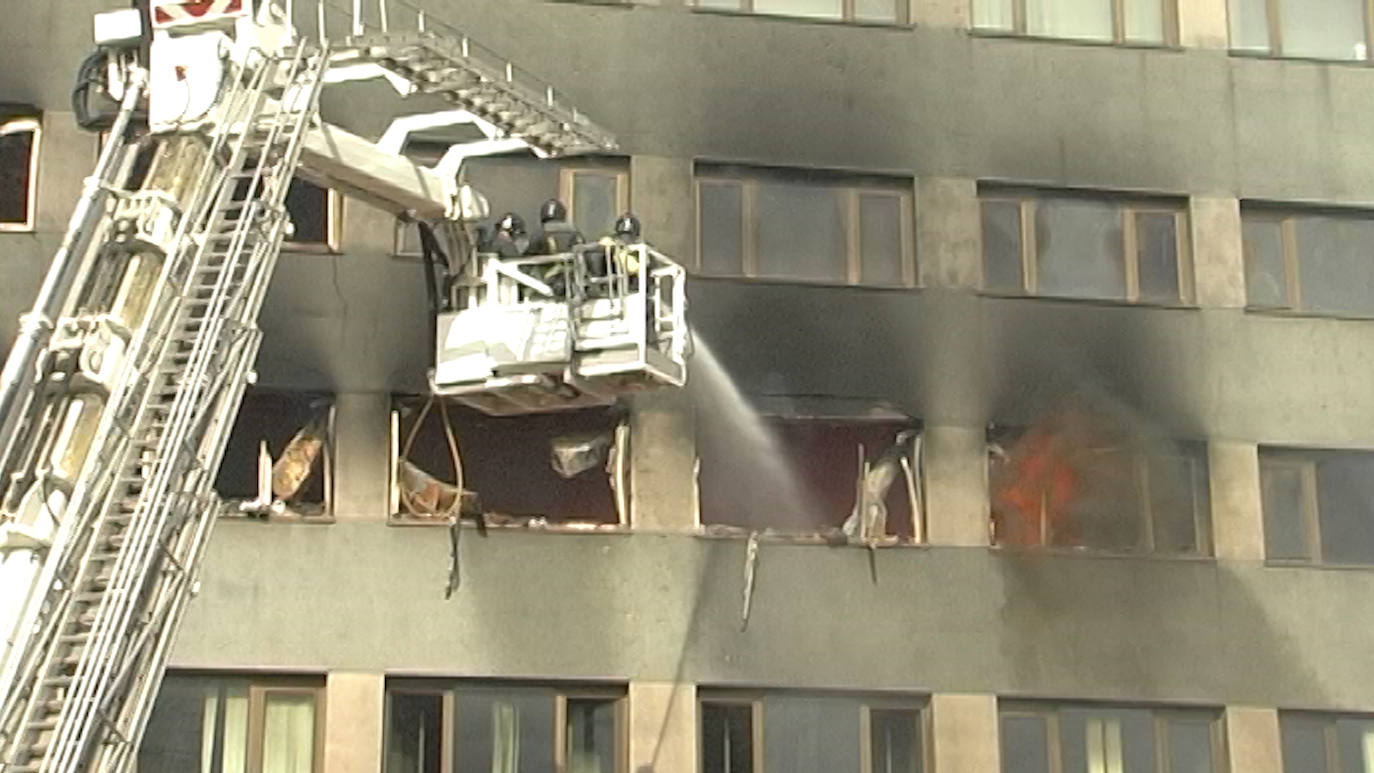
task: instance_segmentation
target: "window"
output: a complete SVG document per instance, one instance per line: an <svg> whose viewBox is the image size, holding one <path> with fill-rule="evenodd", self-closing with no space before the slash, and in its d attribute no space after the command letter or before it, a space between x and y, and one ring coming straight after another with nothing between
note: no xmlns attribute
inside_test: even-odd
<svg viewBox="0 0 1374 773"><path fill-rule="evenodd" d="M250 388L245 394L229 438L214 488L224 498L239 501L242 514L262 517L289 515L311 518L327 518L331 513L334 443L334 421L333 400L327 395Z"/></svg>
<svg viewBox="0 0 1374 773"><path fill-rule="evenodd" d="M563 168L560 173L559 198L567 205L570 220L587 240L594 240L612 231L616 218L622 213L630 209L628 173L614 168L597 167L593 168Z"/></svg>
<svg viewBox="0 0 1374 773"><path fill-rule="evenodd" d="M923 700L780 691L757 695L707 692L700 702L700 756L702 773L830 773L834 771L859 770L869 773L921 773L925 768L925 716Z"/></svg>
<svg viewBox="0 0 1374 773"><path fill-rule="evenodd" d="M1253 309L1286 310L1324 314L1367 317L1374 316L1374 274L1368 267L1368 246L1374 238L1374 213L1311 210L1304 212L1246 206L1242 211L1243 245L1248 305Z"/></svg>
<svg viewBox="0 0 1374 773"><path fill-rule="evenodd" d="M885 418L770 416L753 419L745 430L728 412L725 416L700 416L698 434L701 523L711 531L771 531L789 534L832 534L844 528L856 508L857 491L872 489L872 501L881 503L887 515L876 514L886 536L903 541L918 541L921 533L918 437L909 420L890 414ZM863 475L864 462L872 475Z"/></svg>
<svg viewBox="0 0 1374 773"><path fill-rule="evenodd" d="M1364 60L1369 58L1369 32L1370 8L1368 0L1228 0L1231 46L1233 50L1285 56L1335 60Z"/></svg>
<svg viewBox="0 0 1374 773"><path fill-rule="evenodd" d="M1370 517L1370 502L1374 502L1374 452L1296 451L1261 448L1260 466L1263 514L1267 557L1272 560L1335 564L1374 565L1374 521Z"/></svg>
<svg viewBox="0 0 1374 773"><path fill-rule="evenodd" d="M973 25L974 29L1040 37L1150 45L1173 45L1177 42L1176 0L973 0Z"/></svg>
<svg viewBox="0 0 1374 773"><path fill-rule="evenodd" d="M1374 717L1359 715L1343 715L1282 711L1279 713L1283 767L1284 773L1374 773Z"/></svg>
<svg viewBox="0 0 1374 773"><path fill-rule="evenodd" d="M995 543L1003 546L1072 548L1097 551L1178 555L1211 555L1207 470L1204 451L1198 444L1165 442L1132 436L1102 416L1087 412L1061 411L1024 430L997 429L991 434L990 495Z"/></svg>
<svg viewBox="0 0 1374 773"><path fill-rule="evenodd" d="M323 766L322 680L311 678L274 678L269 680L191 675L171 673L163 680L138 756L138 769L147 773L158 771L213 771L217 773L321 773Z"/></svg>
<svg viewBox="0 0 1374 773"><path fill-rule="evenodd" d="M343 198L336 192L316 185L300 178L292 179L286 198L286 207L293 229L289 238L284 244L285 249L300 251L334 252L339 250L341 243Z"/></svg>
<svg viewBox="0 0 1374 773"><path fill-rule="evenodd" d="M530 684L448 683L395 680L388 685L384 773L519 773L523 771L560 770L569 773L626 773L628 754L623 690L616 688L563 688Z"/></svg>
<svg viewBox="0 0 1374 773"><path fill-rule="evenodd" d="M1000 706L1002 773L1214 773L1220 769L1220 739L1216 713L1209 710L1146 708L1016 702Z"/></svg>
<svg viewBox="0 0 1374 773"><path fill-rule="evenodd" d="M696 7L813 19L895 24L906 23L906 3L902 0L696 0Z"/></svg>
<svg viewBox="0 0 1374 773"><path fill-rule="evenodd" d="M834 177L812 173L781 174L760 172L751 177L727 176L727 170L710 170L698 176L699 265L705 274L819 282L911 287L916 282L912 243L912 195L908 187L891 180L850 183Z"/></svg>
<svg viewBox="0 0 1374 773"><path fill-rule="evenodd" d="M993 292L1165 304L1189 303L1193 295L1186 206L1175 200L1139 201L1084 194L1013 191L988 188L980 192L983 225L984 289Z"/></svg>
<svg viewBox="0 0 1374 773"><path fill-rule="evenodd" d="M33 229L35 224L37 169L41 129L39 119L30 117L6 119L0 116L0 231L28 231Z"/></svg>
<svg viewBox="0 0 1374 773"><path fill-rule="evenodd" d="M456 506L464 517L481 514L492 525L615 527L627 523L629 431L623 415L612 409L599 408L510 417L492 417L466 407L414 397L397 397L393 402L392 437L393 446L392 511L397 521L445 522ZM459 469L464 493L456 500Z"/></svg>

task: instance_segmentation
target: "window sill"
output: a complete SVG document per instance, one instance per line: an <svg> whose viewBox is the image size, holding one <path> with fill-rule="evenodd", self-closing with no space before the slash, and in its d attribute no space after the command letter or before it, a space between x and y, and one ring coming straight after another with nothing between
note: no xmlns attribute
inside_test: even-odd
<svg viewBox="0 0 1374 773"><path fill-rule="evenodd" d="M0 234L35 234L37 230L34 224L5 223L0 223Z"/></svg>
<svg viewBox="0 0 1374 773"><path fill-rule="evenodd" d="M1181 52L1186 50L1184 46L1173 43L1157 43L1076 38L1064 38L985 28L969 27L969 35L974 38L1007 39L1041 43L1062 44L1095 48L1113 48L1135 50Z"/></svg>
<svg viewBox="0 0 1374 773"><path fill-rule="evenodd" d="M1056 558L1119 559L1161 561L1191 563L1214 563L1218 560L1212 555L1147 552L1128 552L1087 548L1063 547L1057 546L1043 547L995 544L988 546L991 551L1011 557L1019 557L1044 556Z"/></svg>
<svg viewBox="0 0 1374 773"><path fill-rule="evenodd" d="M732 540L747 539L756 534L761 543L793 545L817 545L840 548L845 547L867 548L870 544L859 541L852 541L842 536L837 528L832 532L789 532L770 529L758 530L724 524L707 524L699 526L696 536L704 539L721 540ZM885 548L898 547L928 547L924 544L894 536L887 536L875 541L872 546Z"/></svg>
<svg viewBox="0 0 1374 773"><path fill-rule="evenodd" d="M326 255L340 255L343 251L337 247L322 243L313 243L283 242L281 249L283 253Z"/></svg>
<svg viewBox="0 0 1374 773"><path fill-rule="evenodd" d="M1264 563L1265 568L1284 569L1300 569L1349 572L1349 571L1368 572L1374 569L1374 563L1367 564L1314 562L1309 560L1295 559L1277 559L1265 558Z"/></svg>
<svg viewBox="0 0 1374 773"><path fill-rule="evenodd" d="M826 288L892 292L905 292L923 289L919 284L879 284L851 283L841 280L749 276L741 274L712 273L696 270L688 272L689 278L725 281L758 285L791 286L813 288Z"/></svg>
<svg viewBox="0 0 1374 773"><path fill-rule="evenodd" d="M1013 300L1046 301L1059 303L1093 305L1106 307L1137 308L1183 311L1199 311L1202 307L1194 303L1177 302L1173 303L1141 301L1049 295L1043 295L991 290L977 290L979 296L992 299Z"/></svg>
<svg viewBox="0 0 1374 773"><path fill-rule="evenodd" d="M781 14L763 13L733 9L693 6L689 9L695 13L710 15L774 20L798 24L813 24L825 26L839 26L896 30L909 30L914 26L909 23L898 21L861 20L851 19L822 18Z"/></svg>
<svg viewBox="0 0 1374 773"><path fill-rule="evenodd" d="M1374 321L1374 314L1366 315L1360 315L1352 313L1326 313L1308 310L1292 309L1284 309L1268 307L1247 307L1243 310L1248 314L1265 317L1340 321L1355 322L1369 322Z"/></svg>
<svg viewBox="0 0 1374 773"><path fill-rule="evenodd" d="M493 514L488 514L485 528L489 530L564 533L630 533L631 527L617 523L598 523L578 521L570 522L553 522L540 518L504 516ZM393 512L388 518L388 525L405 528L418 527L423 528L446 527L450 524L446 517L439 516L427 517ZM465 518L459 521L463 528L476 530L479 526L470 518Z"/></svg>
<svg viewBox="0 0 1374 773"><path fill-rule="evenodd" d="M1286 62L1298 62L1314 64L1352 66L1359 67L1369 67L1372 63L1370 59L1331 59L1307 56L1289 55L1264 51L1256 51L1240 49L1230 49L1228 52L1230 56L1240 59L1247 59Z"/></svg>
<svg viewBox="0 0 1374 773"><path fill-rule="evenodd" d="M288 509L282 513L261 513L248 511L228 512L221 517L226 520L271 523L321 524L332 524L336 522L332 513L325 512L317 513L305 513ZM247 504L247 501L229 500L230 504L237 505Z"/></svg>

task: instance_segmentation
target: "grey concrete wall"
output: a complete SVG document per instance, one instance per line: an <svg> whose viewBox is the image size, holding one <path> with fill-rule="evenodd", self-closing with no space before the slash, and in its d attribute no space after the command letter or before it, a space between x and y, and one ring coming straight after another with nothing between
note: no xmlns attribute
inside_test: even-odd
<svg viewBox="0 0 1374 773"><path fill-rule="evenodd" d="M227 521L216 530L199 596L192 602L172 665L575 678L638 681L980 693L1004 695L1337 709L1374 706L1374 666L1362 620L1374 589L1374 572L1280 568L1249 564L1044 555L971 548L879 549L873 581L866 549L762 544L749 626L740 631L745 541L673 535L568 535L497 532L484 540L469 530L462 539L462 587L451 601L442 600L448 560L448 530L349 523L312 527Z"/></svg>

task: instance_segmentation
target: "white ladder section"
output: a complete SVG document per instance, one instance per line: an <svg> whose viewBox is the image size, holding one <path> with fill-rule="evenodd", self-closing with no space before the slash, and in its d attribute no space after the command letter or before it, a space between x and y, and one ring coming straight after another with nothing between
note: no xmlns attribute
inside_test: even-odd
<svg viewBox="0 0 1374 773"><path fill-rule="evenodd" d="M255 323L287 227L284 199L298 163L304 134L315 115L329 51L301 46L285 57L253 56L249 67L233 69L221 99L226 111L209 135L173 134L164 139L149 180L162 189L114 193L114 216L97 257L123 270L113 277L93 271L78 314L60 319L55 329L76 331L86 347L99 334L116 371L107 380L80 378L61 366L62 335L54 335L16 453L36 463L6 468L38 471L8 484L37 490L56 523L0 678L0 770L6 773L64 773L131 770L182 612L192 593L201 557L221 505L211 488L261 337ZM49 449L63 445L79 455L72 480L50 484ZM130 229L147 237L159 223L175 223L160 250L150 236L130 251ZM121 252L134 257L121 263L108 257ZM65 491L53 499L49 484Z"/></svg>

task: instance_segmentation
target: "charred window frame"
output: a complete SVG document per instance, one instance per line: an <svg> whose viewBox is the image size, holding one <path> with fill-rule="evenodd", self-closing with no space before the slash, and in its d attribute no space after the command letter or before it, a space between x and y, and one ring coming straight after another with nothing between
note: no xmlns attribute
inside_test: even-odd
<svg viewBox="0 0 1374 773"><path fill-rule="evenodd" d="M1347 771L1367 770L1369 765L1374 762L1374 715L1280 710L1279 714L1282 766L1283 773L1340 773Z"/></svg>
<svg viewBox="0 0 1374 773"><path fill-rule="evenodd" d="M1084 769L1109 773L1124 773L1128 770L1153 770L1159 773L1194 773L1199 769L1220 773L1226 768L1225 744L1219 711L1209 709L1024 701L1002 701L998 707L1002 755L1002 773L1067 773Z"/></svg>
<svg viewBox="0 0 1374 773"><path fill-rule="evenodd" d="M629 174L623 165L608 162L595 165L583 164L560 167L558 197L568 207L568 219L589 242L613 231L614 221L620 214L630 210L630 193ZM606 211L610 212L608 221L602 223ZM531 222L531 228L537 228L537 218Z"/></svg>
<svg viewBox="0 0 1374 773"><path fill-rule="evenodd" d="M481 514L490 526L528 526L582 529L619 529L629 526L630 438L628 418L615 408L595 408L527 416L495 417L437 398L396 395L392 399L391 424L390 513L393 524L443 524L456 506L463 517ZM554 442L579 469L572 477L565 477L554 468ZM464 493L458 494L448 429L456 446ZM401 459L409 440L409 468Z"/></svg>
<svg viewBox="0 0 1374 773"><path fill-rule="evenodd" d="M980 33L1055 39L1068 39L1124 45L1173 47L1179 45L1178 0L1079 0L1080 4L1097 6L1105 22L1102 28L1092 31L1055 29L1056 20L1033 22L1030 12L1037 0L972 0L972 28ZM1154 14L1149 14L1150 7L1140 8L1142 1L1159 10ZM1065 22L1062 18L1057 21L1060 26Z"/></svg>
<svg viewBox="0 0 1374 773"><path fill-rule="evenodd" d="M1029 189L980 184L979 193L982 226L983 290L990 293L1170 305L1191 305L1196 297L1187 202L1168 197L1142 198L1099 192ZM1059 291L1046 286L1040 261L1045 257L1042 243L1047 236L1039 231L1039 211L1055 204L1115 210L1115 228L1119 229L1119 249L1114 256L1122 278L1118 287L1089 291ZM1172 271L1152 263L1151 247L1172 246ZM1154 241L1150 234L1162 225L1172 229L1172 237Z"/></svg>
<svg viewBox="0 0 1374 773"><path fill-rule="evenodd" d="M0 232L32 232L36 225L38 170L41 147L42 126L40 117L5 117L0 114Z"/></svg>
<svg viewBox="0 0 1374 773"><path fill-rule="evenodd" d="M311 773L324 773L325 691L322 677L203 675L171 672L164 681L139 750L138 765L139 770L241 770L247 773L265 773L306 762ZM294 735L293 742L308 741L308 761L303 759L298 747L295 753L275 747L280 737ZM309 727L303 727L308 715Z"/></svg>
<svg viewBox="0 0 1374 773"><path fill-rule="evenodd" d="M1000 427L989 430L989 481L993 542L1000 547L1081 550L1096 552L1197 557L1213 555L1210 503L1210 484L1205 447L1199 442L1176 442L1165 448L1139 448L1126 439L1100 448L1077 449L1084 456L1062 463L1059 472L1040 470L1041 479L1016 485L1010 465L1015 446L1028 433L1027 427ZM1057 534L1050 515L1050 500L1065 495L1054 487L1064 485L1066 480L1078 487L1069 503L1080 501L1061 516L1066 532ZM1028 495L1039 502L1033 522L1011 511L1011 501L1024 501ZM1123 495L1110 489L1123 484L1129 485L1133 500L1129 509L1120 504ZM1191 512L1178 516L1174 510L1185 497ZM1108 499L1105 510L1092 509L1092 499ZM1099 523L1125 517L1131 519L1125 524Z"/></svg>
<svg viewBox="0 0 1374 773"><path fill-rule="evenodd" d="M908 23L908 3L904 0L831 0L827 10L810 10L802 7L798 0L692 0L696 9L707 11L729 11L786 18L871 24L904 25Z"/></svg>
<svg viewBox="0 0 1374 773"><path fill-rule="evenodd" d="M695 182L697 247L696 264L702 275L799 282L887 287L915 287L917 283L914 220L914 186L911 180L848 175L812 170L755 169L698 163ZM829 276L808 276L800 272L774 271L761 264L766 257L760 247L760 232L768 218L761 213L761 194L771 187L794 194L829 194L837 218L835 239L837 251L832 262L820 254ZM895 216L895 222L887 223L882 235L867 227L882 212ZM737 235L713 221L719 216L738 223Z"/></svg>
<svg viewBox="0 0 1374 773"><path fill-rule="evenodd" d="M1318 4L1310 0L1228 0L1228 28L1231 53L1335 61L1367 61L1371 58L1370 41L1374 39L1374 5L1368 0L1328 0L1328 5L1344 5L1343 11L1351 17L1342 24L1328 14L1312 13L1312 6ZM1291 25L1315 18L1319 20L1320 31L1313 28L1300 29ZM1337 29L1344 33L1344 40L1333 34Z"/></svg>
<svg viewBox="0 0 1374 773"><path fill-rule="evenodd" d="M1269 562L1340 566L1374 566L1374 524L1368 520L1368 496L1374 488L1374 453L1367 451L1327 451L1266 448L1260 449L1260 477L1266 558Z"/></svg>
<svg viewBox="0 0 1374 773"><path fill-rule="evenodd" d="M441 771L489 769L503 744L526 756L531 754L552 764L554 770L594 770L598 773L628 773L629 746L626 690L622 687L612 686L470 681L395 679L387 684L383 773L437 773ZM501 727L495 715L502 706L508 707L507 724ZM573 765L579 759L585 764L589 756L599 760L593 768ZM538 716L522 716L530 711Z"/></svg>
<svg viewBox="0 0 1374 773"><path fill-rule="evenodd" d="M707 534L728 536L761 531L774 536L797 540L832 539L855 509L866 466L896 446L904 433L908 433L906 452L883 501L888 511L883 536L874 540L881 544L921 544L925 536L925 486L919 422L891 411L876 417L837 412L775 414L762 407L759 429L764 436L740 442L738 429L699 421L696 430L698 453L698 526Z"/></svg>
<svg viewBox="0 0 1374 773"><path fill-rule="evenodd" d="M294 252L315 253L340 253L342 241L344 200L342 195L330 188L324 188L301 178L297 177L292 180L286 196L285 205L294 229L291 237L283 242L283 250Z"/></svg>
<svg viewBox="0 0 1374 773"><path fill-rule="evenodd" d="M1324 207L1288 207L1258 202L1242 202L1242 240L1246 282L1247 308L1252 311L1286 312L1360 318L1374 317L1374 278L1367 278L1365 245L1374 234L1374 211Z"/></svg>
<svg viewBox="0 0 1374 773"><path fill-rule="evenodd" d="M319 393L250 388L245 392L216 478L215 489L222 497L238 504L240 513L248 516L268 518L287 517L328 522L333 518L336 413L333 396ZM284 489L293 489L284 499L278 497Z"/></svg>

